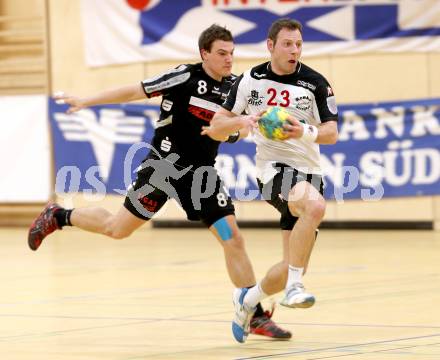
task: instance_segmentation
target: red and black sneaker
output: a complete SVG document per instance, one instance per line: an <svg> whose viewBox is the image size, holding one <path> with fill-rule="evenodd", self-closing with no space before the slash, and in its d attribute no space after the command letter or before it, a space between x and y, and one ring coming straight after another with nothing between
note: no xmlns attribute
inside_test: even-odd
<svg viewBox="0 0 440 360"><path fill-rule="evenodd" d="M275 322L271 320L274 310L274 305L271 312L265 311L263 315L259 316L255 316L251 319L250 326L250 333L265 336L276 339L284 339L284 340L292 338L292 334L289 330L285 330L278 326Z"/></svg>
<svg viewBox="0 0 440 360"><path fill-rule="evenodd" d="M31 249L35 251L41 244L44 238L56 230L60 229L57 222L56 218L54 216L55 212L62 209L58 204L54 203L49 203L40 214L34 221L31 226L28 233L28 244Z"/></svg>

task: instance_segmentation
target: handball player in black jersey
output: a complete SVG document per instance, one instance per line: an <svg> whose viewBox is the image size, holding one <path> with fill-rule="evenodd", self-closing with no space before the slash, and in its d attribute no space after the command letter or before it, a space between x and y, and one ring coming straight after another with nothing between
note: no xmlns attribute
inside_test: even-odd
<svg viewBox="0 0 440 360"><path fill-rule="evenodd" d="M223 247L228 274L235 288L249 288L255 285L256 281L252 266L245 250L244 241L236 222L233 203L214 167L220 141L234 142L247 134L246 126L238 132L229 135L219 141L201 135L202 127L208 124L225 99L235 79L231 74L234 46L232 34L224 27L212 25L201 33L199 40L199 50L203 62L195 64L184 64L138 84L105 91L89 97L75 97L60 93L54 97L57 102L70 105L67 112L72 113L94 105L121 103L153 97L162 96L160 116L151 145L151 150L137 171L137 177L128 191L123 205L115 215L100 207L65 209L55 203L49 203L29 229L28 244L32 250L37 250L47 235L66 226L74 226L90 232L102 234L114 239L126 238L147 221L153 217L170 198L174 198L183 208L189 220L202 221ZM259 303L251 321L250 332L275 338L291 338L291 333L280 328L271 320L272 312L265 311ZM252 126L253 118L245 119Z"/></svg>

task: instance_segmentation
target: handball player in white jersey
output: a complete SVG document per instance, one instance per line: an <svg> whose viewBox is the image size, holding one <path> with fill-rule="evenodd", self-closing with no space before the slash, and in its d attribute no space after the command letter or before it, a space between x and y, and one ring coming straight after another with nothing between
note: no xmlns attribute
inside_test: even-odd
<svg viewBox="0 0 440 360"><path fill-rule="evenodd" d="M332 88L323 76L300 61L303 43L301 22L290 19L279 19L272 24L268 34L267 47L270 53L270 61L256 66L242 74L236 81L227 98L212 120L209 127L205 127L202 133L214 139L220 139L249 125L250 119L256 123L262 114L268 107L277 106L286 110L290 115L284 129L288 138L283 141L267 139L255 127L253 136L257 146L256 162L258 182L263 198L280 212L280 227L282 231L283 247L283 260L269 269L265 277L252 289L236 289L234 293L235 315L233 326L236 332L245 331L255 306L260 300L285 289L285 294L280 304L294 308L307 308L315 304L315 297L304 289L303 279L315 241L318 227L324 217L326 204L324 200L319 144L335 144L338 137L337 123L338 119L337 108Z"/></svg>

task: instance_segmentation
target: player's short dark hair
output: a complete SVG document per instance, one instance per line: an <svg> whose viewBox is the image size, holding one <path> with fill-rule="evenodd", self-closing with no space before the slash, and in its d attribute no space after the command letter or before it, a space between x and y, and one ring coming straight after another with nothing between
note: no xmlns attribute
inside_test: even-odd
<svg viewBox="0 0 440 360"><path fill-rule="evenodd" d="M276 43L277 37L280 31L285 28L291 30L299 30L302 35L302 24L298 21L293 19L287 18L281 18L272 23L268 33L268 38L272 40L275 44Z"/></svg>
<svg viewBox="0 0 440 360"><path fill-rule="evenodd" d="M214 41L219 40L228 41L233 42L233 37L231 32L225 27L220 26L216 24L213 24L202 32L199 37L198 41L199 51L203 49L209 52L211 51L212 45Z"/></svg>

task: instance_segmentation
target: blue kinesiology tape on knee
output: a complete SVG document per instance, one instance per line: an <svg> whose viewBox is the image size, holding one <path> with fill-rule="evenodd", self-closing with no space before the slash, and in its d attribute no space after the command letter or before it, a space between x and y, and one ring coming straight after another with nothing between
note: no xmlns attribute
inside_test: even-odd
<svg viewBox="0 0 440 360"><path fill-rule="evenodd" d="M221 239L224 241L226 241L232 238L232 230L227 221L226 218L222 218L218 220L213 224L213 225Z"/></svg>

